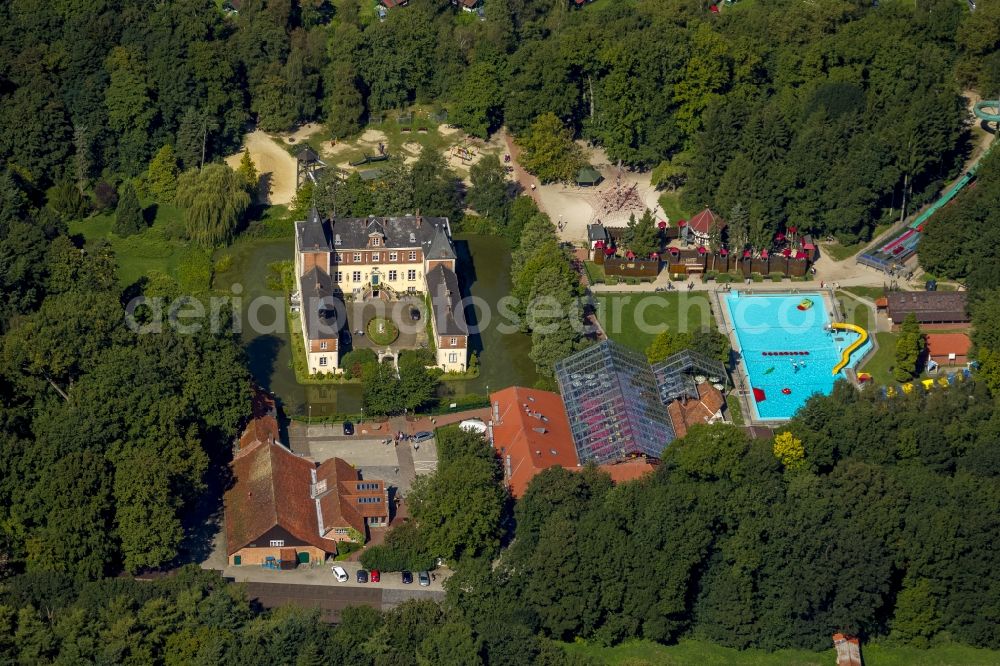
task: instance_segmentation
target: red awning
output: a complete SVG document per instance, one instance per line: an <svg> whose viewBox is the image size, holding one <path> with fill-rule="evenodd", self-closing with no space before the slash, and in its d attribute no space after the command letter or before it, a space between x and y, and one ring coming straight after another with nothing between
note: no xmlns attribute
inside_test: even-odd
<svg viewBox="0 0 1000 666"><path fill-rule="evenodd" d="M797 259L803 259L807 258L808 255L804 252L803 251L800 251L796 252L795 257Z"/></svg>
<svg viewBox="0 0 1000 666"><path fill-rule="evenodd" d="M781 254L785 257L789 257L791 254L791 249L789 248L784 248L781 252Z"/></svg>
<svg viewBox="0 0 1000 666"><path fill-rule="evenodd" d="M808 243L808 242L803 244L803 250L810 251L812 251L816 249L814 244L812 243Z"/></svg>
<svg viewBox="0 0 1000 666"><path fill-rule="evenodd" d="M765 249L760 252L761 259L767 259L769 255L768 251L769 250Z"/></svg>
<svg viewBox="0 0 1000 666"><path fill-rule="evenodd" d="M604 248L605 244L603 240L599 240L595 242L595 248Z"/></svg>
<svg viewBox="0 0 1000 666"><path fill-rule="evenodd" d="M665 220L661 220L658 224L659 229L663 230L667 228L667 223Z"/></svg>
<svg viewBox="0 0 1000 666"><path fill-rule="evenodd" d="M631 251L629 251L626 256L627 256L627 258L631 260L635 258L635 254Z"/></svg>
<svg viewBox="0 0 1000 666"><path fill-rule="evenodd" d="M698 253L701 254L705 254L707 251L705 247L704 246L700 246L699 248L698 246Z"/></svg>
<svg viewBox="0 0 1000 666"><path fill-rule="evenodd" d="M744 250L743 254L743 258L747 258L751 257L751 252L748 250Z"/></svg>

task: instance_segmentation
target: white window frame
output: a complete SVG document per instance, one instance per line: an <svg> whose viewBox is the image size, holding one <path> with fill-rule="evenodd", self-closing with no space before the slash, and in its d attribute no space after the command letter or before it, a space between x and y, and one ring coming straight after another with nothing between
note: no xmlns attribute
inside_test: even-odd
<svg viewBox="0 0 1000 666"><path fill-rule="evenodd" d="M354 271L352 275L352 281L355 282L361 282L362 278L361 275L361 271Z"/></svg>
<svg viewBox="0 0 1000 666"><path fill-rule="evenodd" d="M455 337L451 337L449 342L450 346L454 346L457 345L457 338Z"/></svg>
<svg viewBox="0 0 1000 666"><path fill-rule="evenodd" d="M353 262L356 263L361 263L362 261L362 254L358 252L353 254Z"/></svg>
<svg viewBox="0 0 1000 666"><path fill-rule="evenodd" d="M343 257L342 253L336 251L335 256L335 261L338 263L343 263Z"/></svg>
<svg viewBox="0 0 1000 666"><path fill-rule="evenodd" d="M458 354L456 353L449 353L448 358L448 362L451 363L457 363L458 358Z"/></svg>
<svg viewBox="0 0 1000 666"><path fill-rule="evenodd" d="M380 246L380 238L377 236L373 236L371 239L372 242L372 246L376 247Z"/></svg>
<svg viewBox="0 0 1000 666"><path fill-rule="evenodd" d="M319 346L320 350L324 351L328 349L328 343L325 341L320 341Z"/></svg>
<svg viewBox="0 0 1000 666"><path fill-rule="evenodd" d="M395 270L389 270L388 273L388 277L389 281L396 281L398 278L398 272Z"/></svg>
<svg viewBox="0 0 1000 666"><path fill-rule="evenodd" d="M378 252L373 252L371 256L371 260L372 262L376 262L380 261L380 253Z"/></svg>
<svg viewBox="0 0 1000 666"><path fill-rule="evenodd" d="M389 261L392 262L396 262L398 259L398 253L396 252L390 252L389 255Z"/></svg>
<svg viewBox="0 0 1000 666"><path fill-rule="evenodd" d="M270 540L269 544L271 548L272 547L284 547L285 545L285 541L283 540Z"/></svg>
<svg viewBox="0 0 1000 666"><path fill-rule="evenodd" d="M409 269L407 275L407 279L410 281L415 281L416 279L416 270L412 269Z"/></svg>
<svg viewBox="0 0 1000 666"><path fill-rule="evenodd" d="M340 271L336 271L335 274L335 281L339 283L340 282L342 281L342 272Z"/></svg>
<svg viewBox="0 0 1000 666"><path fill-rule="evenodd" d="M412 261L416 261L417 259L417 252L415 251L410 251L409 254L409 260Z"/></svg>
<svg viewBox="0 0 1000 666"><path fill-rule="evenodd" d="M328 360L326 356L323 356L319 358L319 366L324 367L328 366Z"/></svg>

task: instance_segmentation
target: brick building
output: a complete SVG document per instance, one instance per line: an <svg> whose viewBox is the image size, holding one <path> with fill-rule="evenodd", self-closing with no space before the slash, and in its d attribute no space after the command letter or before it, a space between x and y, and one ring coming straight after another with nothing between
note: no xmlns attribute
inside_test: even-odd
<svg viewBox="0 0 1000 666"><path fill-rule="evenodd" d="M447 218L412 216L388 218L344 218L322 219L314 207L307 220L295 223L295 265L297 285L302 304L301 323L309 373L340 372L340 332L346 321L345 298L360 301L371 299L393 301L405 294L426 294L430 297L432 326L438 366L447 371L465 371L468 363L468 332L456 269L457 259Z"/></svg>
<svg viewBox="0 0 1000 666"><path fill-rule="evenodd" d="M362 479L358 472L342 459L332 458L318 465L310 459L296 455L278 442L256 440L241 448L231 464L234 483L224 496L227 554L230 565L261 565L271 558L283 568L293 568L298 564L323 562L327 556L337 554L337 544L343 541L366 542L368 526L388 525L390 508L385 483L379 480Z"/></svg>

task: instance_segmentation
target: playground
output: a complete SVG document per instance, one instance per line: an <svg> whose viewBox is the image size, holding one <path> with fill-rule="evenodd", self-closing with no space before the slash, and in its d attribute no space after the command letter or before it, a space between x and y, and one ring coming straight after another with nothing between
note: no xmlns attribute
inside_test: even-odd
<svg viewBox="0 0 1000 666"><path fill-rule="evenodd" d="M240 151L226 158L226 163L234 169L238 168L244 149L248 150L260 177L260 188L258 199L269 204L288 204L293 200L296 190L296 160L289 152L285 150L268 134L261 130L255 130L245 136L243 146Z"/></svg>

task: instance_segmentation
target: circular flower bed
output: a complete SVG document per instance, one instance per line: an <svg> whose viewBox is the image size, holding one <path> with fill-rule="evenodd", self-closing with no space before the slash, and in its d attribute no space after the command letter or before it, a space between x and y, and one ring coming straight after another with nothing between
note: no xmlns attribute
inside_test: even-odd
<svg viewBox="0 0 1000 666"><path fill-rule="evenodd" d="M366 326L366 334L371 341L377 345L389 345L397 339L399 334L398 328L391 320L380 317L375 317L368 322Z"/></svg>

